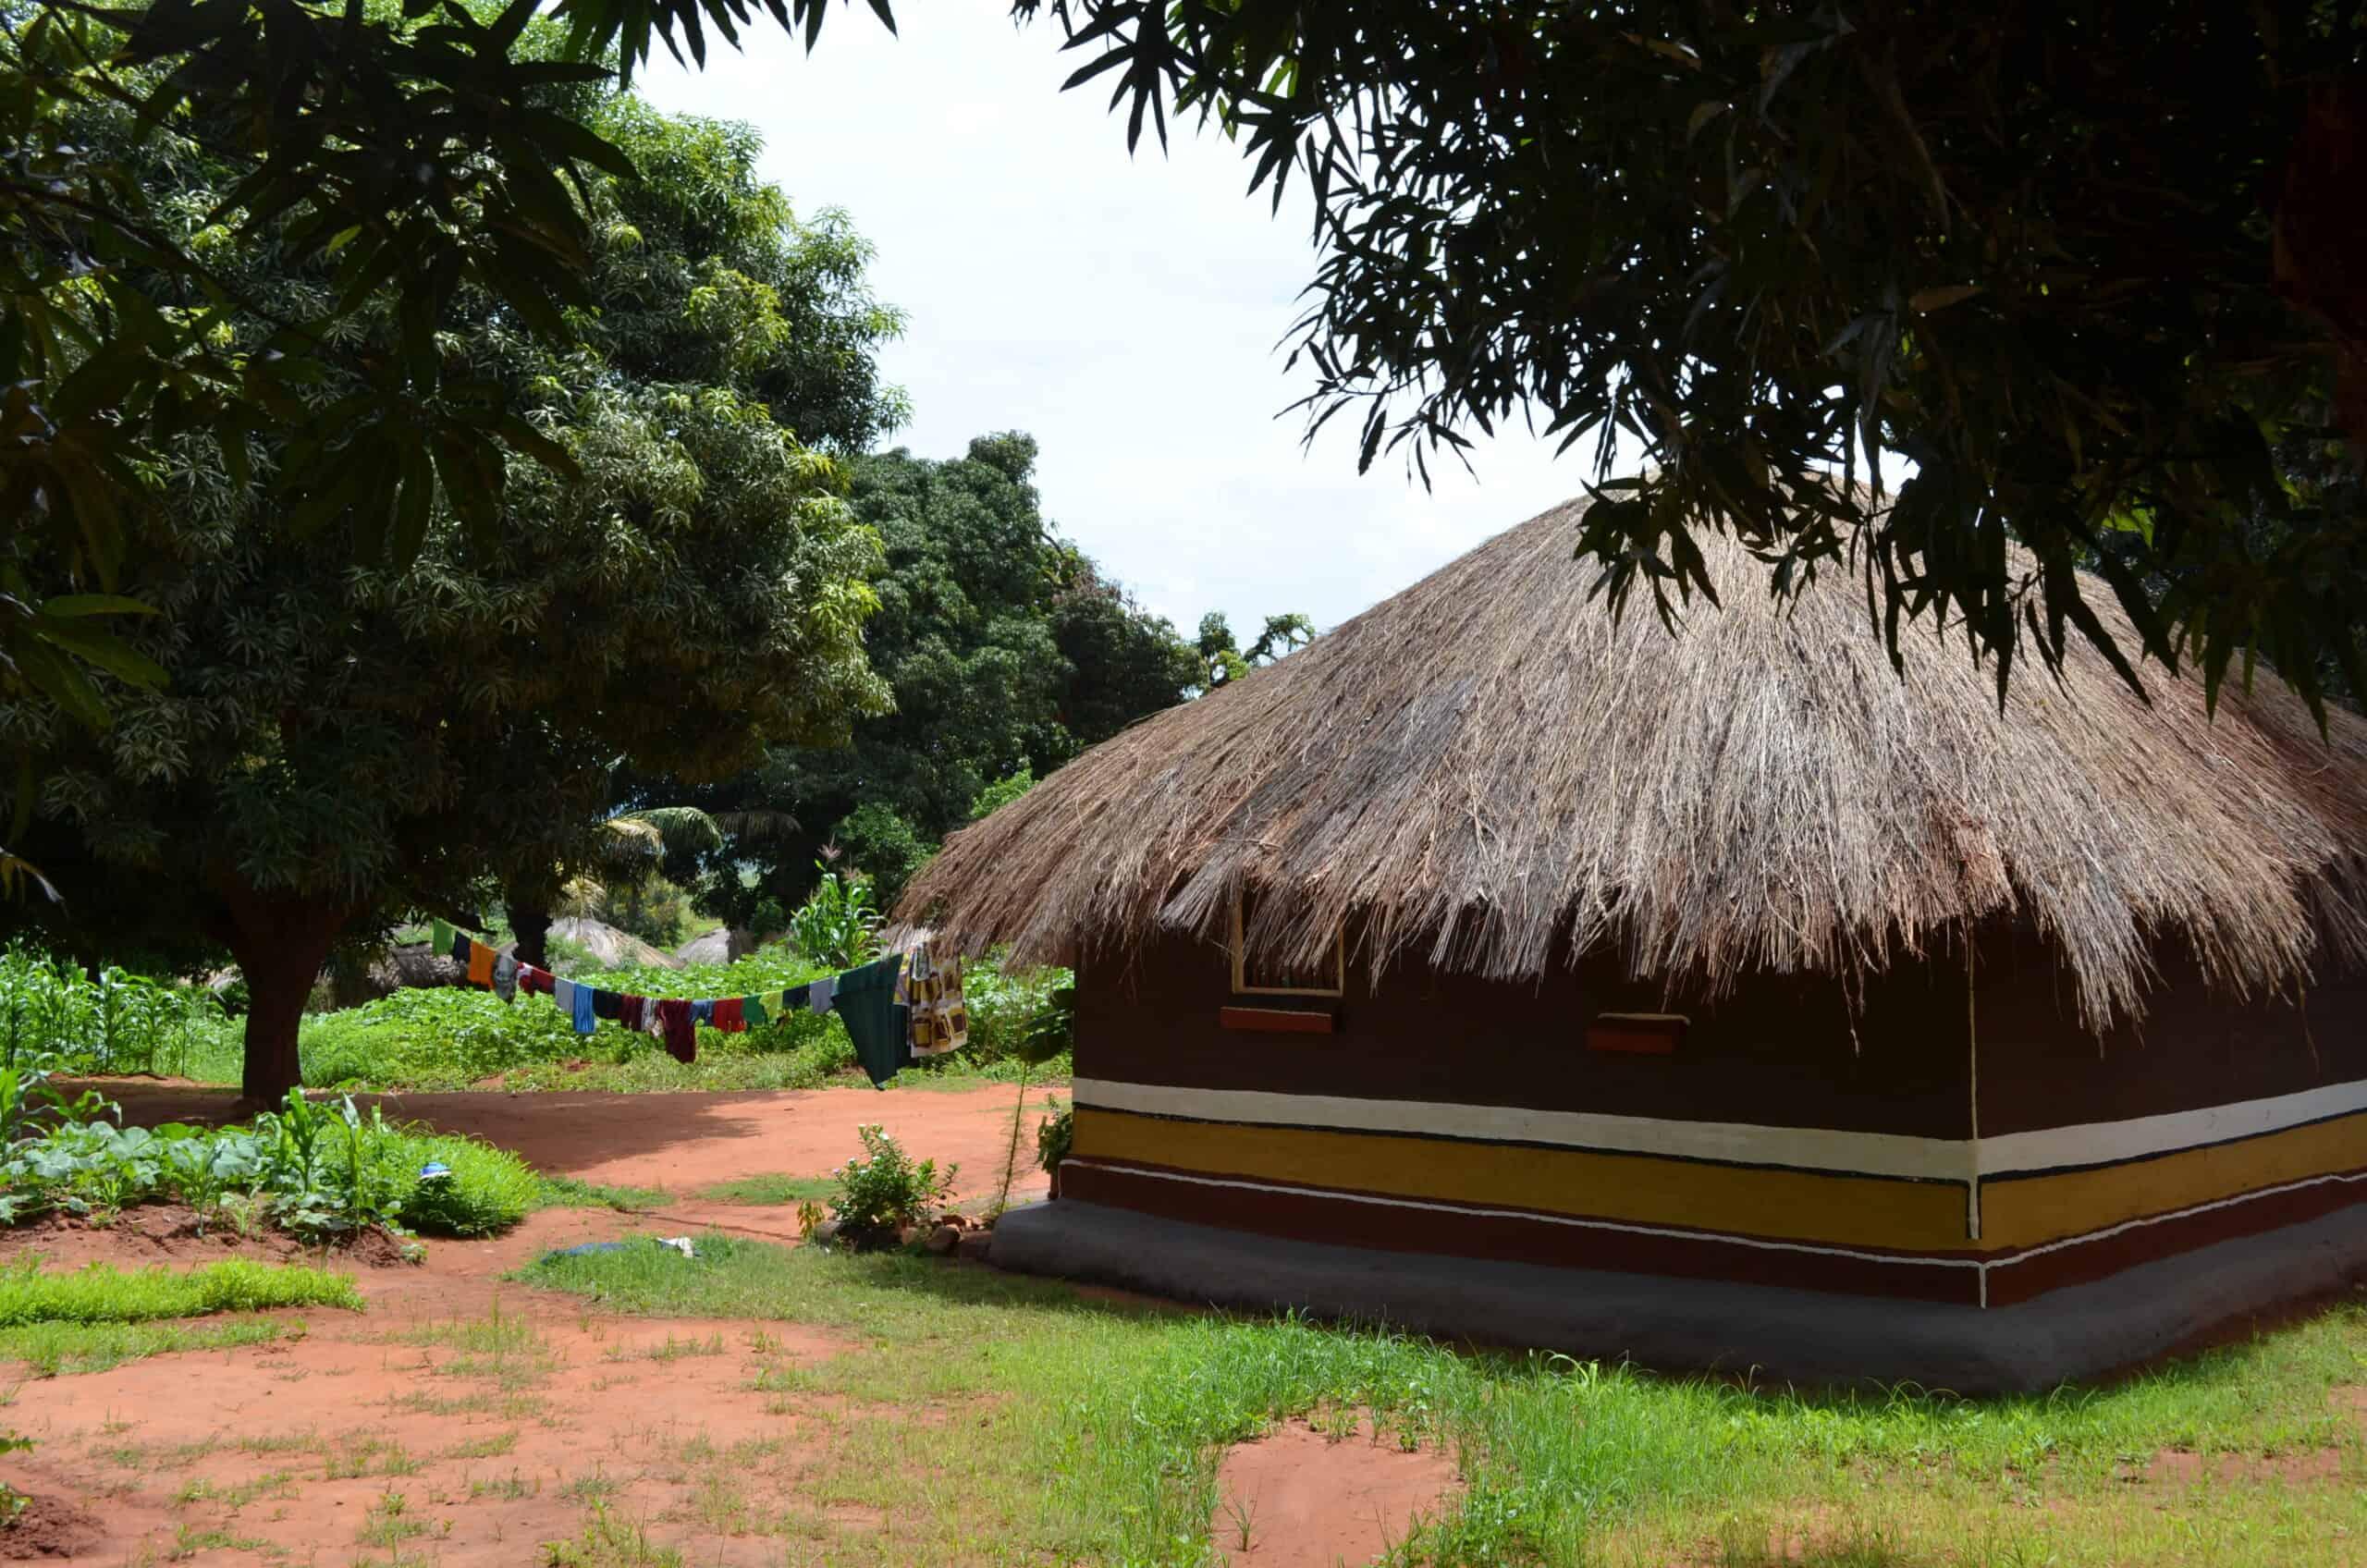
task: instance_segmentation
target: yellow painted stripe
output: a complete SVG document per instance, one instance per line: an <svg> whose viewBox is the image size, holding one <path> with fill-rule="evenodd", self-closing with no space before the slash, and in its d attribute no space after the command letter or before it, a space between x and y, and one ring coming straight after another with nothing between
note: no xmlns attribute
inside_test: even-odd
<svg viewBox="0 0 2367 1568"><path fill-rule="evenodd" d="M2303 1179L2367 1168L2367 1113L2243 1140L2081 1171L2024 1178L1984 1178L1981 1188L1983 1243L1993 1250L2012 1250L2079 1235L2135 1219L2178 1210Z"/></svg>
<svg viewBox="0 0 2367 1568"><path fill-rule="evenodd" d="M1706 1164L1644 1156L1160 1119L1080 1106L1075 1110L1074 1152L1086 1158L1152 1164L1201 1173L1740 1234L1904 1251L1964 1252L1974 1246L1965 1236L1966 1197L1962 1185Z"/></svg>

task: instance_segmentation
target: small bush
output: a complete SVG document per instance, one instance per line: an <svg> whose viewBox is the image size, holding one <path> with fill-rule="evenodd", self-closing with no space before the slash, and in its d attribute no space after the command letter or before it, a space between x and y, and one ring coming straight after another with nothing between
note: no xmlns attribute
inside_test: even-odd
<svg viewBox="0 0 2367 1568"><path fill-rule="evenodd" d="M481 1237L503 1232L541 1204L545 1185L526 1161L511 1152L464 1136L404 1133L386 1151L409 1174L408 1184L400 1189L400 1219L407 1228L426 1235ZM449 1174L427 1179L422 1172L435 1163L446 1167Z"/></svg>
<svg viewBox="0 0 2367 1568"><path fill-rule="evenodd" d="M1039 1123L1036 1137L1038 1162L1040 1168L1049 1173L1056 1173L1059 1166L1069 1156L1073 1141L1073 1107L1061 1110Z"/></svg>
<svg viewBox="0 0 2367 1568"><path fill-rule="evenodd" d="M831 1173L838 1188L828 1202L841 1236L856 1246L891 1243L903 1227L920 1222L950 1198L959 1166L949 1165L940 1172L933 1160L913 1161L891 1136L877 1124L858 1129L865 1158L849 1161Z"/></svg>

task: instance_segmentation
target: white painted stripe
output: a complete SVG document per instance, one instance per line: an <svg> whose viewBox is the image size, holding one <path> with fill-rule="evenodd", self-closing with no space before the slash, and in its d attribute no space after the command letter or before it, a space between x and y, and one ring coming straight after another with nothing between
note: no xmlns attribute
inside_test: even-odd
<svg viewBox="0 0 2367 1568"><path fill-rule="evenodd" d="M2071 1166L2109 1164L2267 1133L2367 1109L2367 1080L2276 1096L2115 1122L2089 1123L1969 1140L1477 1105L1168 1086L1079 1077L1073 1080L1073 1101L1084 1107L1248 1124L1430 1135L1934 1181L1965 1181ZM2361 1163L2367 1163L2367 1137L2362 1138Z"/></svg>
<svg viewBox="0 0 2367 1568"><path fill-rule="evenodd" d="M1725 1232L1696 1231L1520 1210L1353 1193L1335 1189L1291 1186L1245 1179L1206 1176L1072 1157L1062 1164L1190 1184L1282 1194L1315 1196L1328 1200L1466 1216L1515 1219L1576 1228L1711 1243L1719 1244L1841 1257L1910 1267L1978 1268L1978 1259L1869 1252L1812 1243L1763 1239Z"/></svg>
<svg viewBox="0 0 2367 1568"><path fill-rule="evenodd" d="M2367 1081L2336 1084L2270 1097L2112 1122L2101 1122L1984 1137L1979 1144L1979 1165L1981 1175L2116 1162L2264 1134L2367 1109ZM2367 1138L2362 1138L2360 1163L2367 1164Z"/></svg>
<svg viewBox="0 0 2367 1568"><path fill-rule="evenodd" d="M1974 1173L1968 1141L1488 1106L1163 1086L1077 1077L1071 1082L1076 1106L1214 1121L1380 1133L1415 1133L1932 1180L1969 1181Z"/></svg>

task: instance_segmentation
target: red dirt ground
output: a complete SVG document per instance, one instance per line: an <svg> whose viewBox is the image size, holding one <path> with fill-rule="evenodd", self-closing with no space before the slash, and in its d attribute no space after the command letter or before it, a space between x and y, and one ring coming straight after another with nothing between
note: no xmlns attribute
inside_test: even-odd
<svg viewBox="0 0 2367 1568"><path fill-rule="evenodd" d="M877 1529L882 1521L825 1507L800 1513L798 1472L840 1434L833 1402L767 1390L758 1374L793 1372L845 1347L791 1323L617 1317L498 1278L550 1248L622 1234L717 1225L794 1241L792 1210L684 1201L650 1215L583 1209L543 1211L495 1241L430 1241L423 1264L353 1259L367 1312L303 1311L304 1335L266 1345L151 1357L103 1372L25 1381L6 1421L39 1445L0 1463L0 1474L43 1501L40 1529L19 1540L82 1562L254 1563L271 1547L297 1564L425 1561L448 1568L542 1563L542 1542L579 1537L594 1497L699 1565L779 1561L781 1534L750 1534L717 1497L716 1466L694 1456L718 1452L754 1482L748 1501L812 1541ZM860 1151L854 1129L877 1121L917 1155L961 1162L963 1197L990 1196L1000 1178L1014 1088L954 1092L603 1096L595 1094L386 1096L387 1115L488 1137L558 1175L681 1192L754 1174L819 1175ZM142 1210L113 1231L64 1228L0 1235L0 1255L38 1250L50 1264L189 1262L235 1250L278 1251L179 1233L169 1211ZM211 1119L227 1111L228 1092L124 1082L106 1086L134 1121ZM495 1354L455 1338L497 1308L523 1341ZM1040 1196L1046 1181L1032 1168L1017 1194Z"/></svg>
<svg viewBox="0 0 2367 1568"><path fill-rule="evenodd" d="M1210 1525L1217 1551L1237 1568L1331 1568L1369 1564L1404 1538L1417 1517L1435 1518L1459 1483L1453 1456L1436 1450L1404 1451L1393 1440L1365 1432L1352 1438L1332 1438L1294 1422L1260 1439L1233 1447L1219 1467L1220 1501Z"/></svg>

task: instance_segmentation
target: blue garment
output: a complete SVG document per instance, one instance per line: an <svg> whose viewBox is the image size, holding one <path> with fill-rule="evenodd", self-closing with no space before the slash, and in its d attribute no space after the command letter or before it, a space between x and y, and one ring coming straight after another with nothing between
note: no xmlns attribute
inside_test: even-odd
<svg viewBox="0 0 2367 1568"><path fill-rule="evenodd" d="M574 1031L580 1035L592 1035L596 1026L595 1009L595 987L579 984L574 986L571 1002L571 1013Z"/></svg>
<svg viewBox="0 0 2367 1568"><path fill-rule="evenodd" d="M714 999L694 999L691 1004L693 1025L711 1025Z"/></svg>

